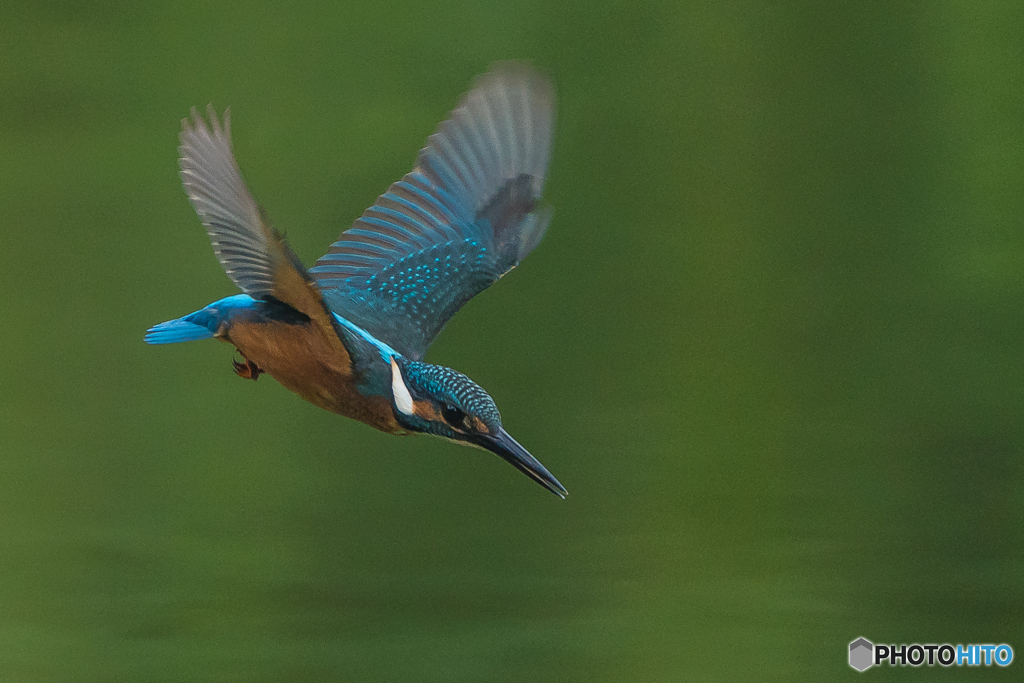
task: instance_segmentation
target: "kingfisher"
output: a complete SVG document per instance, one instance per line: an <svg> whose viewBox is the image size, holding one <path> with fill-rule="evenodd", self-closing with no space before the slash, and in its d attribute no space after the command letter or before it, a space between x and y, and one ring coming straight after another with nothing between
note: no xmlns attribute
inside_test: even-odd
<svg viewBox="0 0 1024 683"><path fill-rule="evenodd" d="M306 269L246 186L232 150L229 109L220 118L211 105L205 118L194 110L182 123L178 161L185 191L207 231L220 264L242 293L219 300L193 313L149 328L144 341L154 345L214 338L232 344L243 359L232 361L238 376L256 381L264 372L312 404L392 434L425 433L493 452L563 499L568 492L550 472L505 430L497 406L487 392L461 372L424 361L425 352L447 322L465 303L514 268L542 240L553 212L540 202L551 150L555 115L555 92L550 80L525 62L504 62L480 77L419 153L412 171L395 183L340 236L312 268Z"/></svg>

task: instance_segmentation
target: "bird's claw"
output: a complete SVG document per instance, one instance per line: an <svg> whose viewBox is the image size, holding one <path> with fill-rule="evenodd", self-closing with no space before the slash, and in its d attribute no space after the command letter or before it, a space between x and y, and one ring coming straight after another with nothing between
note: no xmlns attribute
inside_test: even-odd
<svg viewBox="0 0 1024 683"><path fill-rule="evenodd" d="M240 362L233 359L232 361L235 373L242 378L256 380L264 371L254 363L243 356L245 362Z"/></svg>

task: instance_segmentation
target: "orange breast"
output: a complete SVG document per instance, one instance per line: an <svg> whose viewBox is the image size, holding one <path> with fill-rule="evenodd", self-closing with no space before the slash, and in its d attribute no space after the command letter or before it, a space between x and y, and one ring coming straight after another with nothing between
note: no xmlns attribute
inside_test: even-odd
<svg viewBox="0 0 1024 683"><path fill-rule="evenodd" d="M389 400L383 397L362 395L356 388L349 355L333 330L325 330L314 322L303 325L287 324L279 322L260 322L238 321L218 337L235 345L244 357L272 376L285 387L321 408L362 422L388 433L398 433L404 431L394 418Z"/></svg>

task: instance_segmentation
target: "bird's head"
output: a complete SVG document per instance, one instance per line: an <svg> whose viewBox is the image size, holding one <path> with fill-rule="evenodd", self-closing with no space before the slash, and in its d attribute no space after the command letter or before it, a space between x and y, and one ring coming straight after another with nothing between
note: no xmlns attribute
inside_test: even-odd
<svg viewBox="0 0 1024 683"><path fill-rule="evenodd" d="M466 445L475 446L496 454L560 497L565 498L567 491L548 470L506 432L502 425L499 412L493 400L481 387L464 375L446 367L408 360L399 355L391 358L392 405L396 419L402 427L412 432L431 434Z"/></svg>

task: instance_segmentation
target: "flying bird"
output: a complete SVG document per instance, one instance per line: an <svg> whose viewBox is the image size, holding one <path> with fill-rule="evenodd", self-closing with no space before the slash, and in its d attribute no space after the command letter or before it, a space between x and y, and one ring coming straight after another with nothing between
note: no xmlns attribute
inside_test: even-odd
<svg viewBox="0 0 1024 683"><path fill-rule="evenodd" d="M540 241L549 225L552 210L540 203L552 142L556 98L551 82L525 62L499 63L479 79L420 151L413 170L391 187L307 270L248 190L232 152L229 109L220 120L211 105L207 120L195 111L183 121L179 147L181 175L186 193L206 229L219 262L242 293L222 299L188 315L149 328L144 341L154 345L214 338L233 344L243 359L233 363L238 376L255 380L264 372L312 404L392 434L425 433L493 452L561 498L568 493L555 477L504 429L495 401L478 385L456 370L424 362L425 352L450 318L469 300L514 268Z"/></svg>

